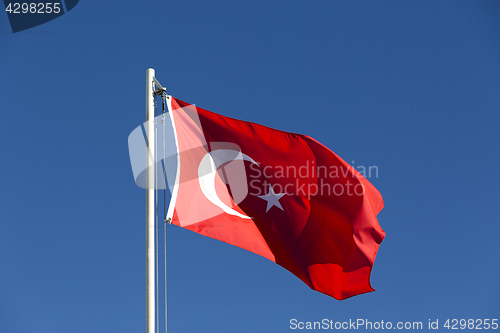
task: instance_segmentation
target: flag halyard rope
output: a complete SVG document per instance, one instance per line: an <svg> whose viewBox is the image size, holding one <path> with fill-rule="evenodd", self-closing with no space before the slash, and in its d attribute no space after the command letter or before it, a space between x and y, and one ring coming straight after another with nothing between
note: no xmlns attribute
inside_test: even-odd
<svg viewBox="0 0 500 333"><path fill-rule="evenodd" d="M155 153L154 169L155 189L155 249L156 279L155 283L156 287L156 332L159 332L159 301L158 278L158 225L158 184L157 167L158 145L158 135L157 130L158 126L157 121L157 100L155 95L154 98L154 116Z"/></svg>
<svg viewBox="0 0 500 333"><path fill-rule="evenodd" d="M165 114L166 95L164 92L162 95L162 107L163 115L162 113L163 136L163 168L164 190L164 216L163 220L164 242L163 240L164 246L164 309L165 329L165 333L167 333L167 269L166 246L166 241L167 243L166 234L166 213L167 215L166 208L166 198L167 182L165 162L166 160L166 147L165 124L165 120L166 112Z"/></svg>
<svg viewBox="0 0 500 333"><path fill-rule="evenodd" d="M166 93L166 89L162 87L153 76L153 82L157 87L154 91L154 112L155 118L154 122L155 128L155 157L156 161L154 162L155 184L155 239L156 273L155 275L156 279L155 283L156 287L156 332L159 333L160 324L159 323L159 268L158 262L159 256L159 248L158 244L159 236L159 221L158 188L159 176L158 163L161 167L164 186L163 200L164 210L163 214L164 240L164 313L165 333L167 332L167 293L166 240L166 224L171 222L166 218L167 214L166 192L168 185L167 180L165 160L166 160L166 143L165 128L166 106L166 101L169 97ZM162 100L162 121L161 119L163 134L162 133L163 144L163 158L158 160L158 131L159 127L158 120L158 113L157 96L161 96Z"/></svg>

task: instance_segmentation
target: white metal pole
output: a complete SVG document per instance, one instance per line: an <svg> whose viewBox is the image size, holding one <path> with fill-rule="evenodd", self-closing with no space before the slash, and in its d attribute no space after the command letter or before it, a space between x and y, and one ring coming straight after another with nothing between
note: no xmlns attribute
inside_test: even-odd
<svg viewBox="0 0 500 333"><path fill-rule="evenodd" d="M146 194L146 333L155 333L155 202L154 198L155 194L155 153L154 128L155 124L154 105L154 87L153 80L155 73L155 69L147 68L146 93L146 133L148 145L147 162L147 166L146 181L147 185Z"/></svg>

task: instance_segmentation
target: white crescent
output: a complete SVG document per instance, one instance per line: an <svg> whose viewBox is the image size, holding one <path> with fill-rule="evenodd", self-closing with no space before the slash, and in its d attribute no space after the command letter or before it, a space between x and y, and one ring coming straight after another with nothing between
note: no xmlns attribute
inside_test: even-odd
<svg viewBox="0 0 500 333"><path fill-rule="evenodd" d="M236 211L224 203L217 195L215 187L215 179L218 167L227 162L235 160L246 160L258 165L252 158L238 151L227 149L219 149L205 154L199 165L198 172L198 177L201 190L208 200L228 214L247 219L251 219L251 218Z"/></svg>

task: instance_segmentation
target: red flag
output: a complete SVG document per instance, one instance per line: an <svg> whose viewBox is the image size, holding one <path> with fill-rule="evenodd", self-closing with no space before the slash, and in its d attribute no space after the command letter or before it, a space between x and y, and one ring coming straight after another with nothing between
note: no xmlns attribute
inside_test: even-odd
<svg viewBox="0 0 500 333"><path fill-rule="evenodd" d="M372 184L355 169L326 147L312 138L222 116L194 106L174 98L170 98L170 114L174 130L178 152L177 176L167 216L173 224L251 251L277 263L294 274L313 289L340 300L374 290L370 284L370 272L379 246L385 235L378 223L376 216L383 207L382 197Z"/></svg>

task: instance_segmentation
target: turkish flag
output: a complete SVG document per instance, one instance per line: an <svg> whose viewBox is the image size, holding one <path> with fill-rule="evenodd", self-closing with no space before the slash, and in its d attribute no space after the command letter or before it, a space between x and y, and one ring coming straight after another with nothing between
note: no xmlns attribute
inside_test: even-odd
<svg viewBox="0 0 500 333"><path fill-rule="evenodd" d="M379 246L385 235L376 218L383 206L383 199L373 185L351 166L322 144L308 136L281 131L257 124L225 117L170 97L169 111L175 134L178 155L176 180L167 216L173 224L245 249L272 260L294 274L313 289L340 300L374 290L370 284L370 272Z"/></svg>

